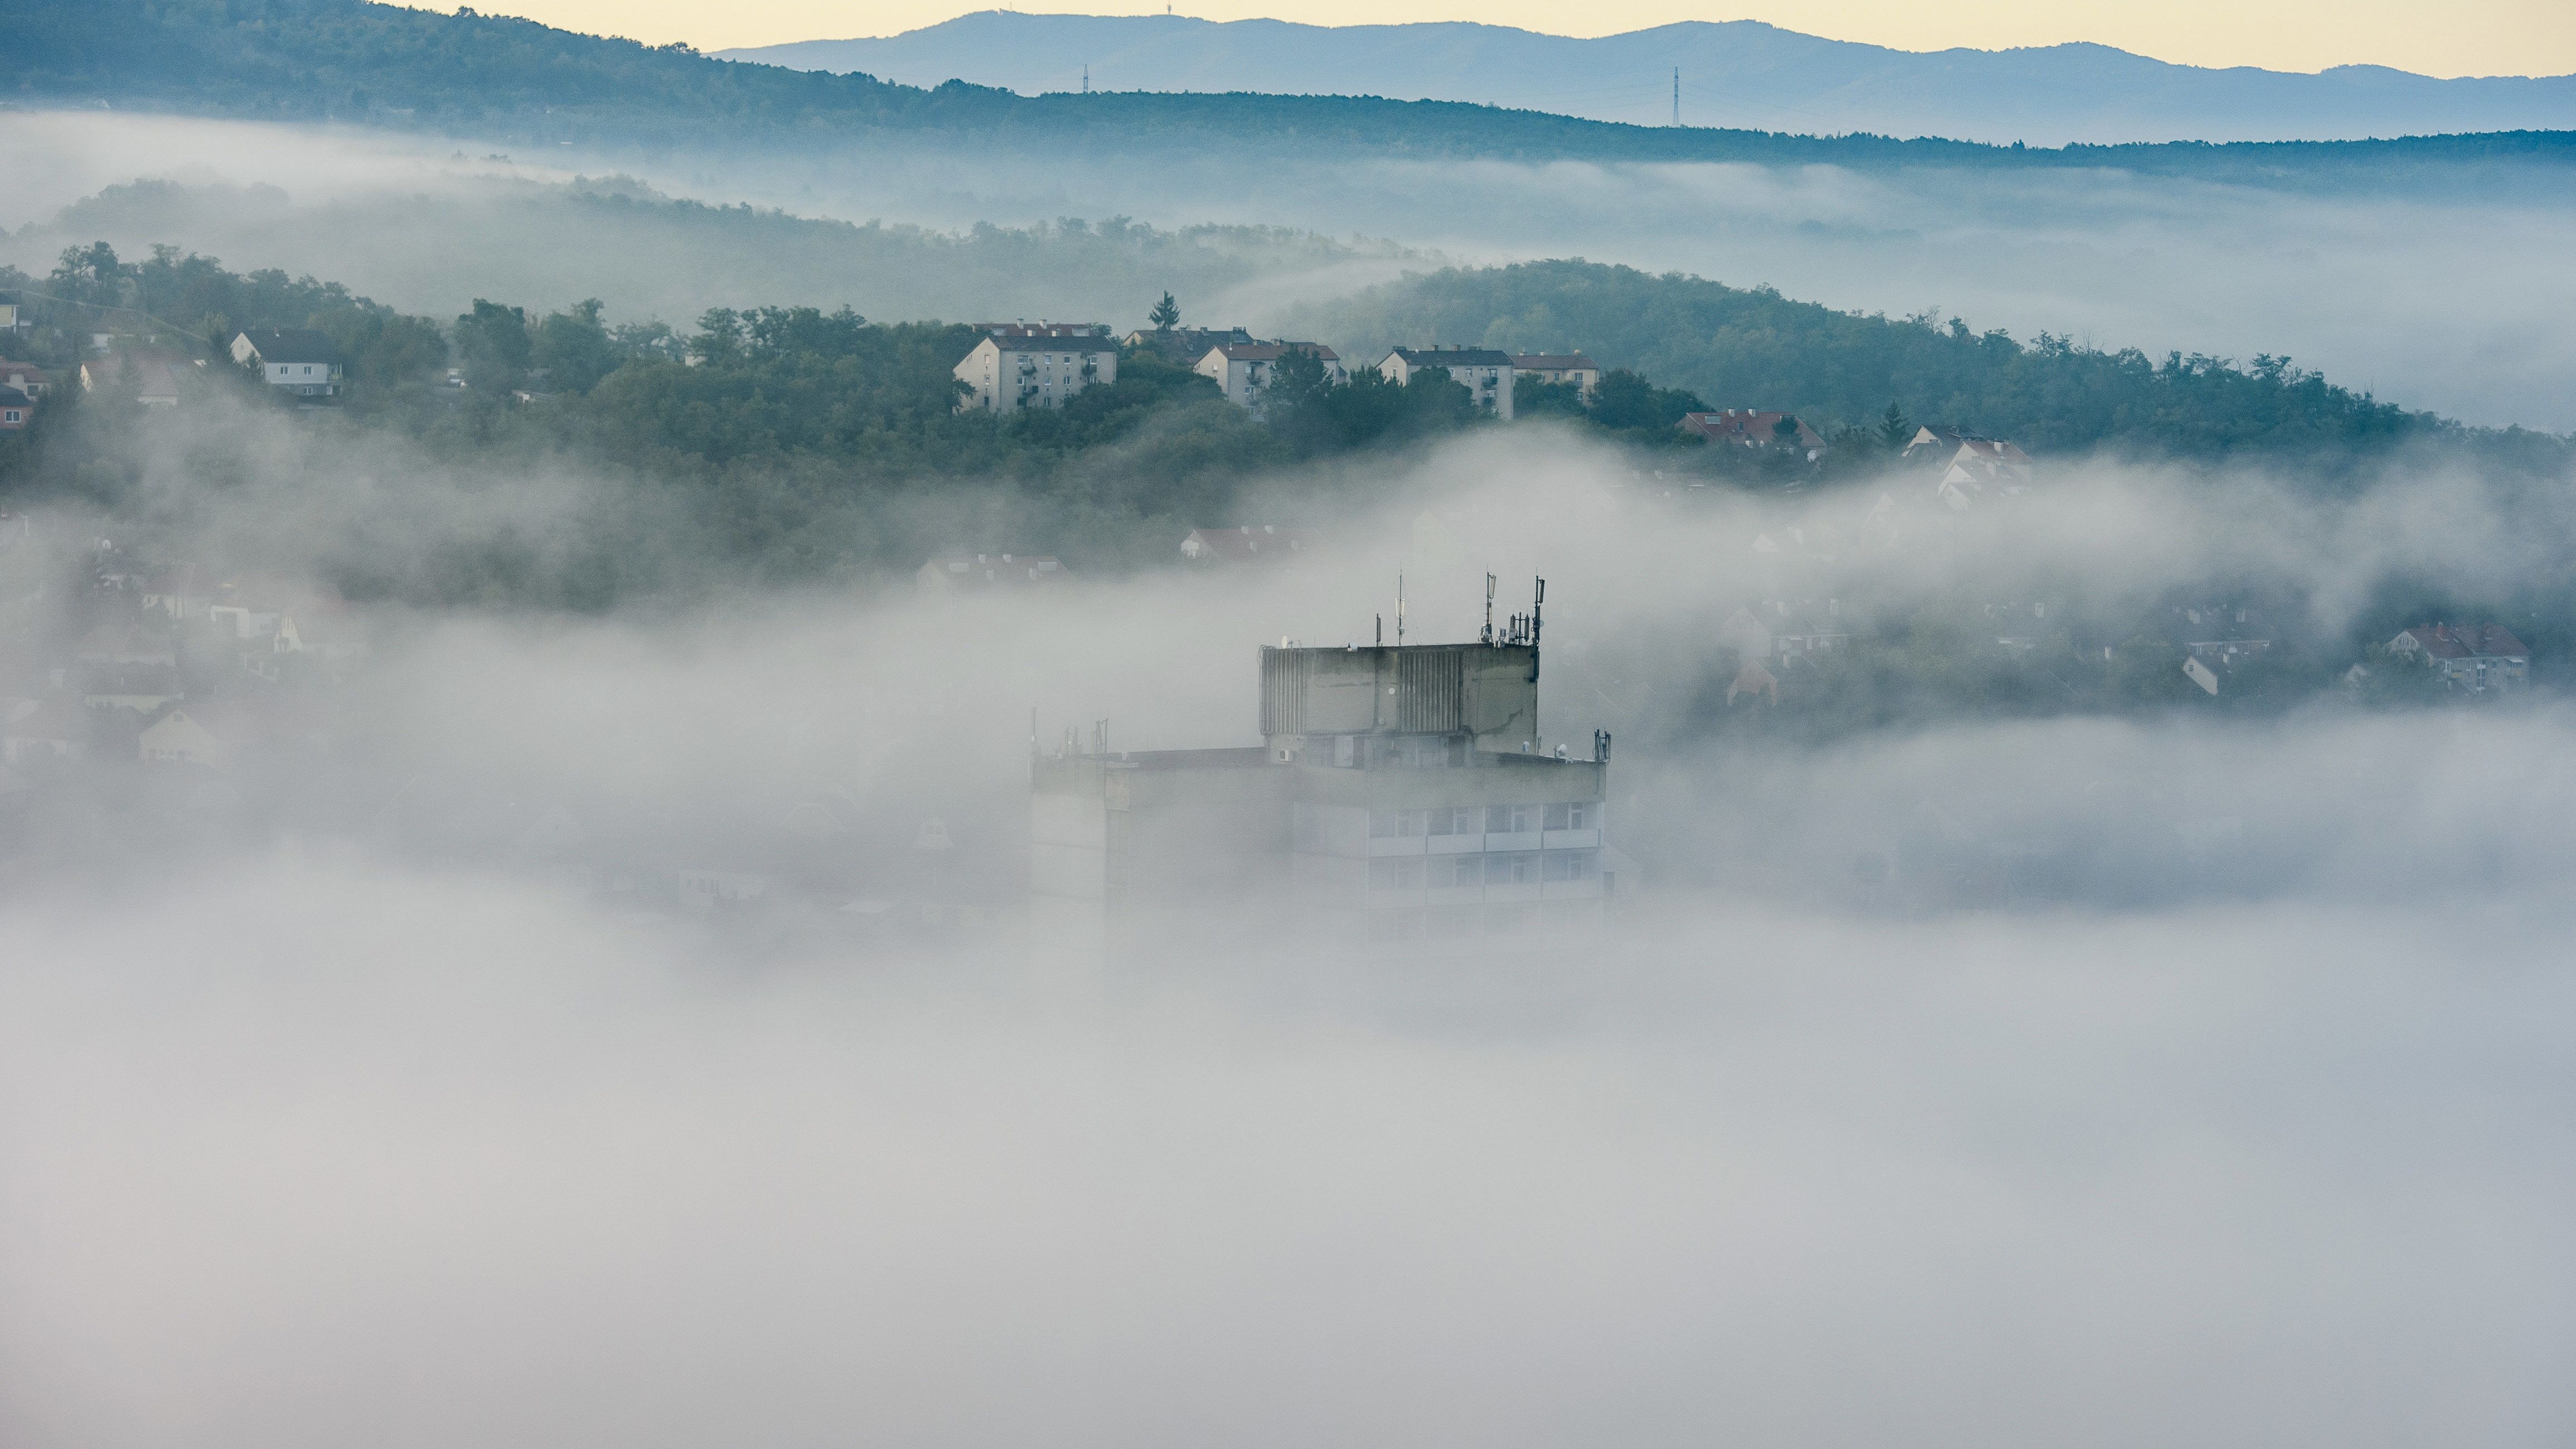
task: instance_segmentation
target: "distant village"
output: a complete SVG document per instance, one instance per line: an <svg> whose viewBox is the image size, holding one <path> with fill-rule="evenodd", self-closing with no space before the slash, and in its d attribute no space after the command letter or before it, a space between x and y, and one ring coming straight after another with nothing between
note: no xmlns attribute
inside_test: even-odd
<svg viewBox="0 0 2576 1449"><path fill-rule="evenodd" d="M182 559L133 557L106 539L79 546L43 537L29 515L0 513L0 567L12 605L0 633L0 842L87 841L112 854L140 839L166 843L211 820L285 822L308 806L314 830L373 839L436 859L513 861L531 870L563 872L650 909L716 910L793 900L845 927L918 930L990 917L994 858L1025 846L972 818L926 815L889 835L828 794L746 804L740 830L684 857L622 854L627 831L561 803L498 798L462 782L426 780L358 796L321 789L371 751L347 688L372 659L366 616L324 585ZM1903 546L1944 522L2011 507L2043 485L2040 466L2013 442L1931 424L1917 428L1883 478L1851 493L1836 521L1768 529L1745 540L1740 604L1706 623L1712 653L1730 659L1719 712L1771 710L1866 630L1830 582L1839 558ZM1320 342L1260 339L1243 330L1144 329L1115 340L1101 326L996 322L955 366L962 410L1051 409L1116 378L1120 357L1148 350L1207 376L1231 403L1259 413L1276 385L1282 360L1303 355L1340 379L1344 362ZM2135 626L2162 641L2183 688L2220 700L2280 642L2265 600L2175 595ZM2520 638L2499 622L2423 620L2377 647L2459 699L2504 697L2530 687L2533 660ZM1590 392L1602 369L1580 349L1544 355L1433 345L1391 348L1369 367L1396 382L1438 367L1502 420L1522 378ZM1176 565L1219 573L1311 568L1330 545L1309 530L1212 518L1170 540ZM345 361L315 332L239 331L227 350L236 364L298 403L329 404L345 385ZM1060 557L987 547L926 558L913 575L925 600L1066 586L1074 573ZM67 383L90 391L117 386L147 408L182 407L205 364L100 337ZM1830 444L1787 412L1751 407L1689 414L1679 426L1714 447L1792 450L1812 461ZM2004 658L2035 650L2063 620L2059 600L1985 600L1968 626ZM24 429L64 378L0 358L0 428ZM1641 496L1676 498L1706 484L1639 470L1631 478ZM861 868L883 888L853 896L843 887ZM2344 683L2362 689L2371 668L2354 663Z"/></svg>

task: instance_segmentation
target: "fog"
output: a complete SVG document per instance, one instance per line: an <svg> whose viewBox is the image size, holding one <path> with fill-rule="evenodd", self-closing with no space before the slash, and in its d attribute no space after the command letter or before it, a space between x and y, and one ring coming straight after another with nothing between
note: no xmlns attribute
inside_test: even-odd
<svg viewBox="0 0 2576 1449"><path fill-rule="evenodd" d="M2550 685L2576 523L2564 487L2498 484L2433 454L2401 456L2333 502L2274 478L2049 458L2033 495L1953 514L1898 479L1779 495L1693 485L1646 455L1531 426L1246 480L1238 518L1111 517L973 488L823 499L786 565L729 553L689 492L568 453L424 452L353 417L208 403L141 421L151 454L118 511L49 499L0 552L0 711L127 595L96 581L183 561L345 594L362 649L305 681L327 742L217 770L107 762L0 770L0 1442L33 1449L917 1443L2033 1445L2563 1444L2576 1430L2576 1146L2564 875L2576 843L2576 714ZM830 267L579 233L568 177L622 168L671 195L746 200L944 228L1075 215L1278 223L1390 241L1219 246L1203 277L1251 323L1425 257L1600 252L1837 301L2154 346L2285 351L2413 405L2565 426L2566 343L2530 333L2564 291L2562 199L2303 195L2141 180L1393 165L1239 178L1034 175L955 156L945 201L916 157L826 185L787 170L457 162L450 147L261 128L7 115L0 137L37 138L6 255L33 268L92 222L443 313L484 292L684 315L701 302L832 301ZM1548 579L1538 753L1610 729L1609 839L1635 861L1603 935L1458 953L1314 952L1209 898L1193 935L1072 952L1028 906L1031 760L1097 723L1111 752L1256 744L1259 644L1367 642L1403 608L1410 642L1473 639L1493 573L1512 612ZM2189 693L2115 712L1880 691L1796 710L1730 698L1733 611L1786 604L1995 655L1991 607L2043 602L2083 657L2182 601L2254 599L2315 687L2260 709ZM2336 671L2435 611L2532 629L2542 686L2497 704L2376 702ZM911 563L948 549L1062 555L1070 581L956 597L915 591ZM1284 571L1184 566L1181 528L1273 524L1311 543ZM850 280L848 301L973 280L928 265ZM704 873L763 877L758 900L692 901ZM108 185L157 174L185 187L82 203Z"/></svg>
<svg viewBox="0 0 2576 1449"><path fill-rule="evenodd" d="M2576 428L2576 347L2543 320L2576 307L2576 282L2560 262L2571 223L2567 191L2556 171L2502 166L2281 178L2277 187L2099 172L1889 170L1271 158L1035 156L918 148L709 156L584 153L459 164L498 151L479 144L133 117L0 117L0 131L46 159L0 223L18 227L0 255L38 272L62 246L106 236L124 248L171 240L240 267L275 266L337 278L380 299L446 316L481 294L549 307L600 295L617 311L685 319L706 305L848 301L870 315L903 316L1007 297L1004 315L1060 315L1078 301L1120 326L1135 325L1154 293L1150 267L1103 269L1080 259L986 272L811 236L648 219L615 224L627 247L597 247L602 220L553 189L574 174L628 174L669 196L782 208L795 216L918 225L937 231L1124 216L1167 229L1214 223L1277 226L1359 242L1222 247L1223 257L1167 261L1197 319L1264 326L1307 304L1443 259L1476 264L1569 254L1780 290L1843 309L1954 315L2027 337L2044 330L2110 349L2284 355L2390 400L2480 423ZM151 175L284 191L285 196L99 209L58 225L59 210L108 186Z"/></svg>

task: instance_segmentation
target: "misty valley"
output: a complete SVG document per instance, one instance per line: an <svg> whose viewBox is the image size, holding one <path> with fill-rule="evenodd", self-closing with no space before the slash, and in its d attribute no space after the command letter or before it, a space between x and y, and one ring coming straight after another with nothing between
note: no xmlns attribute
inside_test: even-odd
<svg viewBox="0 0 2576 1449"><path fill-rule="evenodd" d="M1380 28L991 13L896 36L725 52L346 0L29 4L0 50L0 955L0 1443L14 1449L931 1444L2004 1445L2563 1444L2576 1426L2568 875L2576 854L2575 131L2402 135L2409 116L2552 117L2569 78L2205 70L2083 45L1922 53L1698 22L1585 41L1403 14ZM1605 78L1576 115L1512 108L1570 56ZM1236 75L1357 77L1281 96L1202 85Z"/></svg>

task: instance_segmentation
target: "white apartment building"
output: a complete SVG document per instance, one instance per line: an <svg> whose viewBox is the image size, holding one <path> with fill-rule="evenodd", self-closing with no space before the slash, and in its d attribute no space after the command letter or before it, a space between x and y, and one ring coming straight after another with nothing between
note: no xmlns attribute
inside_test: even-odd
<svg viewBox="0 0 2576 1449"><path fill-rule="evenodd" d="M1309 342L1230 343L1211 346L1198 360L1193 370L1216 381L1228 400L1257 414L1263 411L1268 389L1275 383L1279 361L1294 353L1309 353L1322 361L1327 382L1336 385L1347 382L1347 374L1335 351L1321 344Z"/></svg>
<svg viewBox="0 0 2576 1449"><path fill-rule="evenodd" d="M230 354L237 365L257 366L264 382L298 398L330 398L340 393L345 365L338 349L325 336L312 330L260 328L237 333L230 346Z"/></svg>
<svg viewBox="0 0 2576 1449"><path fill-rule="evenodd" d="M987 335L952 371L971 390L957 402L958 411L979 410L1008 414L1026 408L1056 408L1089 386L1110 384L1116 379L1117 345L1095 330L1079 334L1035 335Z"/></svg>
<svg viewBox="0 0 2576 1449"><path fill-rule="evenodd" d="M1533 378L1540 383L1576 386L1587 401L1596 393L1602 369L1588 355L1578 351L1570 354L1519 354L1512 357L1516 378Z"/></svg>
<svg viewBox="0 0 2576 1449"><path fill-rule="evenodd" d="M1513 417L1512 389L1515 377L1514 357L1494 349L1436 346L1430 349L1394 348L1376 367L1384 378L1400 384L1408 383L1415 374L1427 368L1444 368L1453 380L1465 385L1476 402L1506 422Z"/></svg>

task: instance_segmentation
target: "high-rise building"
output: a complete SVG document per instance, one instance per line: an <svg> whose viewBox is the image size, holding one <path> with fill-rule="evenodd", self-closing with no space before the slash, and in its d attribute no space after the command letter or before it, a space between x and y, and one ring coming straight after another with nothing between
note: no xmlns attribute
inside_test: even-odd
<svg viewBox="0 0 2576 1449"><path fill-rule="evenodd" d="M1104 739L1076 740L1033 761L1032 880L1042 931L1104 934L1113 945L1234 934L1245 944L1481 946L1530 944L1599 929L1616 874L1604 864L1609 736L1596 731L1578 758L1539 735L1537 619L1516 620L1490 643L1261 649L1259 747L1110 753Z"/></svg>

